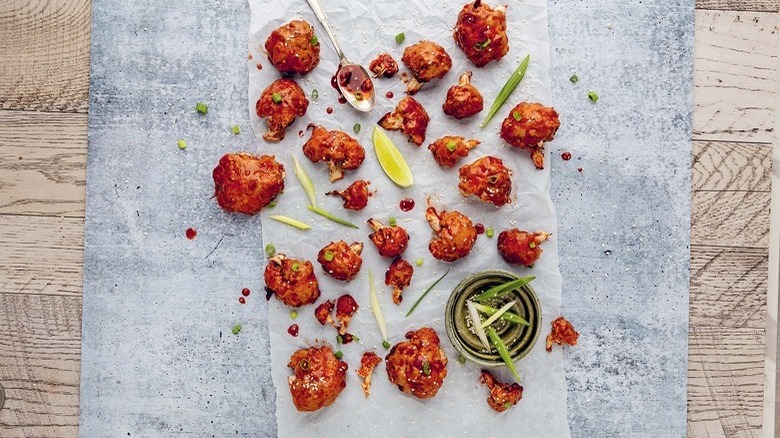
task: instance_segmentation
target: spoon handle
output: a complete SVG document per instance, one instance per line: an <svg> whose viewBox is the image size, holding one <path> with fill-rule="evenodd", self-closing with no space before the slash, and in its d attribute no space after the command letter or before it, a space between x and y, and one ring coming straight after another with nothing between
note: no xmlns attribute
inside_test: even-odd
<svg viewBox="0 0 780 438"><path fill-rule="evenodd" d="M347 62L346 58L337 41L332 31L323 7L320 0L306 0L314 12L316 17L324 28L338 56L341 63L343 64Z"/></svg>

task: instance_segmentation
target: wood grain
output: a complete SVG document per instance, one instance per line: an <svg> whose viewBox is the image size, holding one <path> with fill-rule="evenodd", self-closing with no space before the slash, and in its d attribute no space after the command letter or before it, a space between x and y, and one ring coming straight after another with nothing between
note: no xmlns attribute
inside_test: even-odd
<svg viewBox="0 0 780 438"><path fill-rule="evenodd" d="M780 0L696 0L696 9L713 10L746 11L769 12L777 12L780 8Z"/></svg>
<svg viewBox="0 0 780 438"><path fill-rule="evenodd" d="M778 24L778 13L719 11L697 11L695 25L694 100L693 130L695 139L708 140L746 141L770 143L773 139L775 96L777 88Z"/></svg>
<svg viewBox="0 0 780 438"><path fill-rule="evenodd" d="M50 111L86 112L88 107L90 30L91 26L91 0L5 0L0 3L0 108L7 109Z"/></svg>
<svg viewBox="0 0 780 438"><path fill-rule="evenodd" d="M0 111L0 214L15 213L29 215L50 215L76 217L84 217L86 159L85 146L87 139L87 118L86 114L64 113L42 113L22 111Z"/></svg>
<svg viewBox="0 0 780 438"><path fill-rule="evenodd" d="M772 147L770 144L693 141L692 183L693 191L744 191L769 192L771 188L771 165Z"/></svg>
<svg viewBox="0 0 780 438"><path fill-rule="evenodd" d="M766 192L716 191L701 191L692 193L691 241L691 245L723 246L731 248L741 247L763 249L768 248L769 224L769 207L771 199L770 193Z"/></svg>

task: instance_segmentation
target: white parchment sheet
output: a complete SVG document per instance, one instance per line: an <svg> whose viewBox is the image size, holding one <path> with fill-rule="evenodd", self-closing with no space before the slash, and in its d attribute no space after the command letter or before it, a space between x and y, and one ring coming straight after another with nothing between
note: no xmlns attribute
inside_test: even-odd
<svg viewBox="0 0 780 438"><path fill-rule="evenodd" d="M546 0L512 2L508 10L509 54L500 62L477 69L454 43L452 29L463 3L447 1L322 1L347 57L366 66L380 51L388 51L399 63L404 47L426 38L441 44L453 59L453 68L443 79L426 84L416 96L431 117L424 146L417 148L398 131L388 133L411 165L416 180L412 189L399 189L385 176L376 160L371 139L372 129L381 116L392 109L405 93L400 77L376 80L377 106L371 113L361 114L337 102L337 93L329 84L338 60L325 34L304 0L270 1L250 0L252 13L249 40L249 109L257 140L255 153L274 154L287 170L285 190L276 207L263 210L263 242L292 257L309 259L314 263L322 293L318 303L350 292L361 306L349 329L361 341L337 346L333 327L319 325L313 315L316 304L299 309L296 321L290 319L290 310L272 298L269 313L273 381L276 389L279 437L364 435L398 437L441 436L485 436L568 437L565 381L560 347L547 354L543 346L551 321L559 315L561 294L556 217L549 195L550 167L536 171L527 152L510 148L497 135L501 122L515 104L526 99L552 105L548 72L549 60ZM525 387L522 401L500 415L487 406L488 389L478 383L479 366L459 363L444 329L444 307L450 291L469 273L497 267L538 277L533 283L543 306L543 330L532 353L517 364ZM263 89L280 75L263 54L263 43L272 30L288 20L302 17L314 25L321 45L321 62L310 75L295 78L311 99L307 114L288 128L286 139L276 145L260 139L267 125L256 116L254 106ZM422 402L404 394L388 381L383 363L376 369L370 398L364 397L356 371L363 351L372 350L382 357L387 354L369 304L368 270L373 272L392 345L403 339L406 332L428 325L436 329L449 359L448 375L437 397ZM479 236L471 255L452 264L435 261L426 248L432 235L424 216L428 196L437 208L458 210L497 232L514 227L530 231L545 230L553 235L542 247L545 252L532 270L505 264L496 251L496 237ZM443 135L461 135L483 141L460 165L489 154L501 157L513 173L513 202L498 209L475 198L465 198L458 193L458 168L443 170L435 162L426 146ZM292 404L287 382L289 357L296 350L325 340L342 352L348 365L347 386L334 404L315 413L299 413ZM300 148L309 136L306 126L312 121L331 129L340 129L356 137L366 149L366 160L358 171L347 172L344 180L331 184L324 163L310 163ZM391 289L382 283L390 260L382 259L369 239L368 217L375 217L385 223L392 215L411 234L410 245L403 257L415 266L415 275L400 307L391 302ZM363 266L358 277L348 283L335 282L323 272L316 261L317 251L329 242L341 239L364 242ZM485 110L470 120L458 121L443 114L441 108L446 92L466 69L474 72L472 81L485 97ZM320 206L361 226L357 231L328 221L306 210L308 199L292 172L291 155L295 154L314 181ZM508 77L526 54L532 55L526 77L488 127L480 129L479 124ZM356 179L368 179L376 193L362 212L343 211L340 198L324 196L325 192L345 187ZM403 317L422 292L449 267L451 273L433 290L409 318ZM287 215L311 224L312 230L300 231L266 218L273 214ZM405 213L398 208L399 200L409 197L416 201L415 209ZM286 332L293 322L301 327L297 339ZM512 380L505 368L493 370L504 381ZM405 43L397 45L394 35L405 31ZM352 130L356 122L363 127L357 135ZM311 100L312 89L318 89L318 100ZM422 268L413 264L419 258L425 259ZM394 93L392 100L385 97L387 90Z"/></svg>

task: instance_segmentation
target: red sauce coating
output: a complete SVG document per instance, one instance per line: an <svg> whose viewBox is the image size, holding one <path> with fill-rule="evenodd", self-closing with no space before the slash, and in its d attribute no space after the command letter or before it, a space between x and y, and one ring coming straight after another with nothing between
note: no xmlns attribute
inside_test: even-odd
<svg viewBox="0 0 780 438"><path fill-rule="evenodd" d="M185 233L187 238L187 239L192 240L197 236L197 232L196 230L192 228L188 228Z"/></svg>
<svg viewBox="0 0 780 438"><path fill-rule="evenodd" d="M347 102L346 98L342 95L338 98L339 105L340 104L346 104Z"/></svg>
<svg viewBox="0 0 780 438"><path fill-rule="evenodd" d="M412 210L415 206L415 201L411 198L405 198L400 201L400 202L399 206L402 211L407 212Z"/></svg>

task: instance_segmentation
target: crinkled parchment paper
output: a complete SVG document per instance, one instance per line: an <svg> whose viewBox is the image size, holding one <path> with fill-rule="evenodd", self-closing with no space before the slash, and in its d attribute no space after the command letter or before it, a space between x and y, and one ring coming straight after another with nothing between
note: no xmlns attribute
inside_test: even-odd
<svg viewBox="0 0 780 438"><path fill-rule="evenodd" d="M273 380L276 387L278 429L281 437L371 433L380 436L496 436L510 433L531 437L568 437L565 382L560 348L545 353L543 340L560 309L561 281L558 266L556 215L549 196L550 179L549 164L543 171L535 170L527 152L511 149L497 135L501 121L515 104L525 99L553 105L550 90L546 0L513 1L508 10L509 54L500 62L476 69L453 42L452 30L462 2L377 0L370 2L325 0L325 9L345 52L353 61L367 65L379 51L388 51L400 63L403 47L426 38L443 45L453 59L453 69L441 80L425 84L416 97L432 117L424 146L417 148L398 132L389 133L412 167L416 184L406 191L393 185L376 162L370 135L375 123L405 95L400 77L376 80L377 106L370 114L361 114L337 102L337 94L329 84L338 60L325 34L305 1L251 1L249 80L249 109L262 154L274 154L287 168L284 194L278 198L278 206L263 211L263 243L273 243L279 252L313 261L323 294L318 302L351 292L361 307L349 328L361 341L342 346L336 345L334 328L320 326L313 317L314 305L300 309L296 321L291 321L290 310L272 298L269 314ZM497 267L537 276L533 284L543 306L543 331L532 353L518 363L524 386L523 399L517 406L499 415L486 406L487 389L478 383L479 367L473 364L460 365L444 329L444 307L451 289L469 273ZM308 95L316 88L320 98L311 101L307 114L288 129L286 139L278 144L265 143L260 137L267 127L255 114L254 105L262 90L280 75L263 55L263 43L274 27L299 16L314 24L321 46L321 62L311 74L296 79ZM383 363L376 369L371 397L365 399L356 372L362 352L373 350L383 357L387 354L369 304L368 272L372 270L388 325L391 344L403 340L405 332L428 325L436 329L449 359L447 378L435 399L421 401L403 394L388 381ZM428 196L437 208L458 210L497 232L514 227L531 231L544 230L553 233L533 270L507 265L496 252L496 239L481 234L470 256L451 264L435 260L426 249L432 233L423 216ZM457 192L458 169L442 170L434 161L426 145L448 133L483 141L461 164L489 154L501 157L513 172L513 203L497 209L474 198L464 198ZM289 357L295 350L324 340L342 351L349 366L346 388L333 405L314 413L296 412L287 385ZM324 163L313 164L302 155L301 147L310 134L305 128L310 121L354 135L367 150L366 160L358 171L347 173L345 179L330 185ZM399 307L391 302L391 289L382 282L390 261L381 258L368 238L367 218L376 217L385 223L393 215L412 237L404 258L412 263L422 257L425 265L418 267ZM316 262L316 253L327 243L341 239L366 243L360 275L349 283L337 282L326 276ZM440 108L448 89L465 69L474 71L473 82L485 98L485 112L467 121L457 121L444 115ZM321 206L360 225L359 231L329 222L307 210L307 197L293 175L290 155L295 154L313 179ZM522 59L529 52L532 58L524 80L489 126L482 130L478 126L501 87ZM343 188L356 179L369 179L377 192L362 212L343 211L340 198L323 196L326 191ZM303 232L267 219L270 214L284 214L312 224L312 230ZM410 318L403 317L422 292L449 267L451 273L430 293ZM418 205L406 214L397 207L400 199L412 196ZM300 326L300 337L291 337L286 331L293 322ZM403 31L407 35L404 44L396 44L394 36ZM504 382L512 379L505 369L495 370ZM357 135L352 131L355 122L363 127ZM394 99L385 98L386 91L393 91Z"/></svg>

